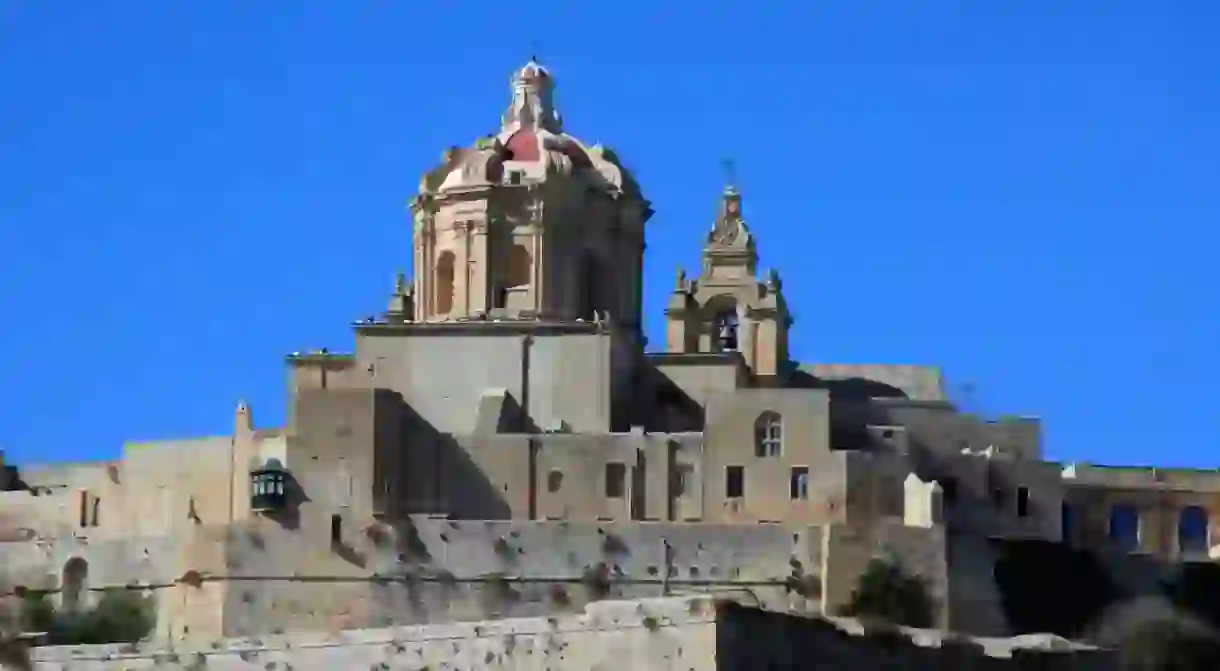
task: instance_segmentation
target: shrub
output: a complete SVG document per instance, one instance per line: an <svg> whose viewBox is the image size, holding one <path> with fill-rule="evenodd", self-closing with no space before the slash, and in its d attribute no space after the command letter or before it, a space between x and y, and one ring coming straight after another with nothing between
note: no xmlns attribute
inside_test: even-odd
<svg viewBox="0 0 1220 671"><path fill-rule="evenodd" d="M1092 636L1099 644L1117 651L1119 670L1177 671L1212 670L1220 667L1220 645L1215 634L1207 625L1176 608L1171 604L1151 596L1128 601L1108 609Z"/></svg>
<svg viewBox="0 0 1220 671"><path fill-rule="evenodd" d="M55 610L50 600L43 594L28 592L22 597L21 606L21 625L24 631L31 632L47 632L52 628L55 618Z"/></svg>
<svg viewBox="0 0 1220 671"><path fill-rule="evenodd" d="M873 559L862 574L849 602L838 611L840 615L863 618L877 618L896 624L919 628L932 627L934 618L934 605L922 580L913 576L908 576L896 562Z"/></svg>
<svg viewBox="0 0 1220 671"><path fill-rule="evenodd" d="M133 643L147 636L155 626L155 606L151 597L145 597L134 591L121 589L105 591L93 609L77 612L57 612L46 597L41 595L25 597L22 608L22 622L27 631L46 632L48 645L71 645L117 643Z"/></svg>
<svg viewBox="0 0 1220 671"><path fill-rule="evenodd" d="M1180 564L1169 577L1162 581L1161 585L1164 596L1178 609L1199 619L1212 627L1220 627L1220 566L1209 562L1203 563L1192 562Z"/></svg>
<svg viewBox="0 0 1220 671"><path fill-rule="evenodd" d="M999 541L1000 554L994 569L994 577L1005 616L1014 633L1050 633L1069 638L1078 637L1109 607L1129 597L1115 583L1103 561L1093 552L1047 541L1022 541Z"/></svg>

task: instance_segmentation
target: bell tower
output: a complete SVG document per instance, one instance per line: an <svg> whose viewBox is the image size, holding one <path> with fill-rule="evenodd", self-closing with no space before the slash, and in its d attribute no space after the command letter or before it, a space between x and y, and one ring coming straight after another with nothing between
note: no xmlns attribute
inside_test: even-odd
<svg viewBox="0 0 1220 671"><path fill-rule="evenodd" d="M756 379L763 380L776 377L788 357L788 330L791 322L778 272L771 270L765 282L756 280L758 257L755 240L742 216L742 195L730 181L722 193L718 213L703 247L701 272L697 279L691 281L683 270L678 271L677 281L665 312L667 323L667 351L674 353L690 353L739 352Z"/></svg>

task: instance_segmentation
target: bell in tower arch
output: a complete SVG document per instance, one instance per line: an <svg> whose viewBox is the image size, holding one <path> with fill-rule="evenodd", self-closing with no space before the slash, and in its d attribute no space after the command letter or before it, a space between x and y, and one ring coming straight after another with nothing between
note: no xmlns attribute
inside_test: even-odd
<svg viewBox="0 0 1220 671"><path fill-rule="evenodd" d="M734 308L720 312L716 315L713 326L713 330L716 342L716 350L724 352L738 351L738 336L739 324L737 312Z"/></svg>

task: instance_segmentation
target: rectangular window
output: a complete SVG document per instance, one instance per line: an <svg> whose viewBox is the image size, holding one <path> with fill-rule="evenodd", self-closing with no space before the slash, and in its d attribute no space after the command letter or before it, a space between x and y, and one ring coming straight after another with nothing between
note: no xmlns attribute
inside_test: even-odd
<svg viewBox="0 0 1220 671"><path fill-rule="evenodd" d="M744 468L741 466L728 466L726 469L725 494L726 498L744 498Z"/></svg>
<svg viewBox="0 0 1220 671"><path fill-rule="evenodd" d="M1007 500L1006 492L1001 488L997 487L992 489L992 499L993 505L996 510L1001 511L1005 509Z"/></svg>
<svg viewBox="0 0 1220 671"><path fill-rule="evenodd" d="M625 495L625 481L626 469L624 464L612 462L605 465L605 496L608 498L623 498Z"/></svg>
<svg viewBox="0 0 1220 671"><path fill-rule="evenodd" d="M790 474L790 498L793 500L808 500L809 496L809 471L807 467L792 467Z"/></svg>
<svg viewBox="0 0 1220 671"><path fill-rule="evenodd" d="M1016 489L1016 496L1017 516L1023 518L1029 516L1029 489L1023 486Z"/></svg>
<svg viewBox="0 0 1220 671"><path fill-rule="evenodd" d="M943 503L946 508L950 508L954 506L958 498L957 483L955 479L951 477L946 477L938 481L941 486Z"/></svg>
<svg viewBox="0 0 1220 671"><path fill-rule="evenodd" d="M331 516L331 543L334 545L340 545L342 542L342 517L336 513Z"/></svg>
<svg viewBox="0 0 1220 671"><path fill-rule="evenodd" d="M79 494L79 525L82 529L88 526L89 496L88 490L82 490Z"/></svg>
<svg viewBox="0 0 1220 671"><path fill-rule="evenodd" d="M1074 514L1075 510L1071 504L1064 502L1061 507L1061 540L1063 544L1072 545L1074 538Z"/></svg>

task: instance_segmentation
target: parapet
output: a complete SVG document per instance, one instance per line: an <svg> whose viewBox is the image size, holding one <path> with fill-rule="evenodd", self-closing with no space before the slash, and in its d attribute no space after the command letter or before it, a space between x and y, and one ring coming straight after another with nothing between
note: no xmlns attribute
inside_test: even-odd
<svg viewBox="0 0 1220 671"><path fill-rule="evenodd" d="M1081 462L1073 462L1064 466L1061 477L1067 486L1092 486L1169 491L1220 493L1220 469L1162 468L1155 467L1098 465Z"/></svg>
<svg viewBox="0 0 1220 671"><path fill-rule="evenodd" d="M289 365L293 390L312 388L362 388L367 386L367 381L372 371L359 368L355 355L348 353L334 353L324 348L317 350L290 353L286 358Z"/></svg>

